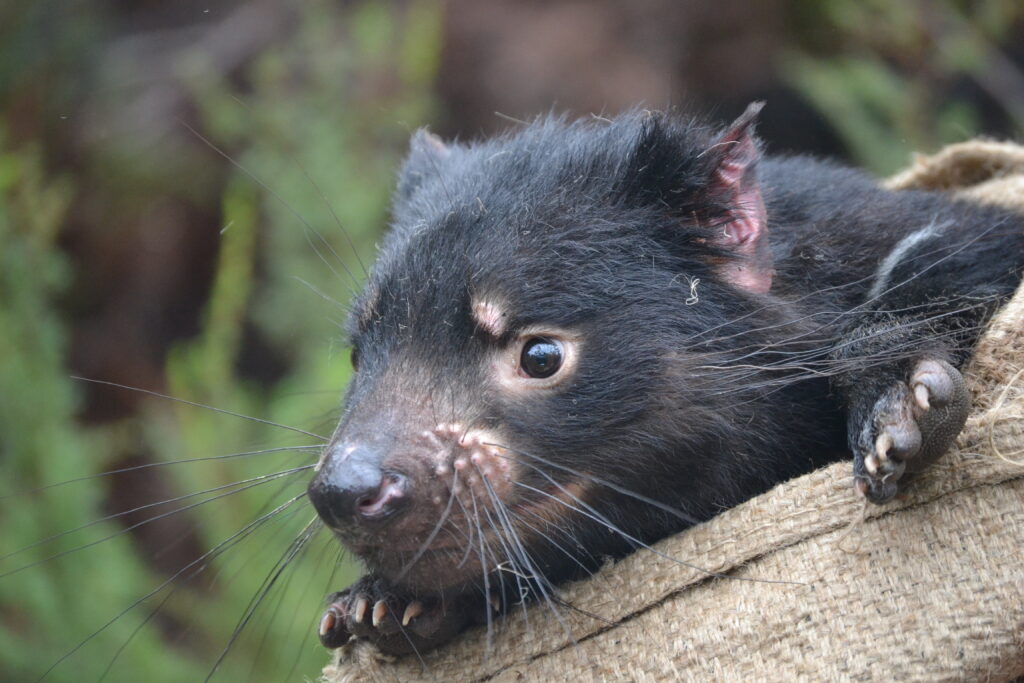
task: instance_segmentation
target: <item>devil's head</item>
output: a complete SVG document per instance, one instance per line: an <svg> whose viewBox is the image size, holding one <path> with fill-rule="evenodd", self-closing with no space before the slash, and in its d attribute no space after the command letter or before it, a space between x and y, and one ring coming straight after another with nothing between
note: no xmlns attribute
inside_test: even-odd
<svg viewBox="0 0 1024 683"><path fill-rule="evenodd" d="M665 115L637 111L609 121L566 122L548 118L486 143L447 145L428 133L417 133L400 178L393 211L393 224L349 325L355 373L338 427L323 455L308 492L322 519L375 573L420 591L462 587L499 568L536 576L563 573L566 566L592 567L606 554L618 554L681 525L680 518L704 518L729 501L707 494L718 485L728 497L726 426L746 417L736 401L714 400L713 375L694 369L743 344L742 331L767 327L763 301L771 285L772 267L756 170L758 148L750 129L758 105L723 132ZM612 533L628 517L635 539ZM673 518L664 508L668 505L686 512Z"/></svg>

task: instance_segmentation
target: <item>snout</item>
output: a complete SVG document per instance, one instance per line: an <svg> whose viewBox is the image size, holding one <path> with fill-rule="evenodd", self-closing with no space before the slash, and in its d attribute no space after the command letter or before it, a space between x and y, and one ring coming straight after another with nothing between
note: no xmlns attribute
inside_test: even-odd
<svg viewBox="0 0 1024 683"><path fill-rule="evenodd" d="M397 434L384 428L351 430L338 434L325 451L319 469L308 488L308 496L323 521L352 553L358 556L373 574L413 587L435 590L440 586L456 586L478 578L483 567L473 552L476 536L466 537L464 530L471 527L489 539L493 532L489 522L497 516L496 508L515 510L516 481L519 471L502 446L499 435L456 423L441 423L417 433L408 428ZM493 541L503 543L502 536Z"/></svg>
<svg viewBox="0 0 1024 683"><path fill-rule="evenodd" d="M328 525L337 530L342 530L391 518L409 502L410 479L402 473L382 469L384 453L368 443L343 443L330 446L320 470L308 486L308 496L318 514Z"/></svg>

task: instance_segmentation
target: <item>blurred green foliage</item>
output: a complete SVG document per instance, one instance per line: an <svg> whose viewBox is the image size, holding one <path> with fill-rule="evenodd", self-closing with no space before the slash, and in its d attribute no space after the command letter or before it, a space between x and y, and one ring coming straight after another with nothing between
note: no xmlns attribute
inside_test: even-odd
<svg viewBox="0 0 1024 683"><path fill-rule="evenodd" d="M0 680L32 680L57 663L45 680L191 681L204 678L230 642L230 653L216 673L221 681L313 678L326 658L313 633L323 595L345 585L355 570L324 531L290 557L314 516L304 500L266 517L303 492L310 473L289 471L314 463L321 438L330 435L350 369L340 325L384 223L394 172L411 130L438 117L432 89L441 54L442 4L433 0L279 3L289 11L267 15L282 26L248 26L268 32L238 63L225 66L225 54L250 37L237 31L204 43L174 12L242 13L243 3L183 4L152 26L128 28L134 13L112 0L70 4L41 0L0 6L0 312ZM856 161L885 174L905 164L910 152L969 137L983 128L979 92L1020 129L1024 124L1024 88L1002 52L1021 40L1008 29L1024 21L1020 0L942 0L896 3L879 0L791 0L792 44L778 71L830 122ZM92 425L82 423L84 384L69 377L70 311L84 310L97 295L58 242L76 229L104 230L111 245L128 238L135 219L156 232L166 196L217 215L216 264L197 333L160 356L159 374L171 396L213 408L154 398L129 417ZM127 452L157 463L167 495L189 497L142 511L149 517L177 513L212 555L171 575L109 516L113 488L105 473ZM262 376L244 370L246 350L259 343L281 368ZM170 536L161 540L169 552L186 541ZM187 118L195 136L166 111ZM247 3L265 11L275 3Z"/></svg>
<svg viewBox="0 0 1024 683"><path fill-rule="evenodd" d="M976 103L982 93L1003 109L1018 131L1024 131L1024 75L1009 63L1002 50L1019 46L1022 37L1010 32L1024 20L1024 4L1014 0L935 0L927 2L891 2L887 0L801 0L792 4L793 32L798 41L780 63L780 73L811 102L835 128L855 161L881 174L889 174L906 164L912 151L927 151L980 134L984 129Z"/></svg>
<svg viewBox="0 0 1024 683"><path fill-rule="evenodd" d="M340 325L383 225L394 172L411 130L433 117L430 89L439 53L439 11L434 3L414 2L397 9L384 2L362 2L343 8L327 2L305 4L293 27L230 76L210 65L205 50L186 51L174 69L198 112L201 134L233 160L220 203L221 230L215 275L197 336L172 348L165 363L168 393L218 410L154 399L145 403L142 416L92 428L75 421L81 387L66 371L68 333L58 305L71 283L68 260L54 246L75 189L72 178L49 178L39 149L6 139L0 147L0 435L0 680L33 680L70 652L45 680L74 681L104 680L192 681L204 679L242 619L248 622L216 674L219 680L272 680L313 678L326 659L313 631L323 596L352 580L355 569L324 530L295 555L277 578L278 564L315 517L303 499L255 528L250 525L304 491L310 472L260 479L314 463L320 440L276 424L329 436L350 370ZM113 454L141 448L159 462L204 459L160 468L170 491L198 495L152 510L148 517L181 508L207 550L245 532L216 554L188 567L172 581L146 561L116 520L100 521L106 514L107 480L93 476L110 469ZM174 187L198 190L219 156L182 150L171 137L142 140L127 131L108 143L88 162L125 195L122 207L183 171L186 177ZM284 371L269 383L245 377L238 368L248 334L259 334L283 360ZM33 31L46 19L28 12L22 28ZM273 583L250 620L247 609ZM40 540L85 526L80 530L35 546ZM205 580L180 583L202 569ZM260 421L237 418L217 410L258 417ZM36 492L30 490L65 481L71 483Z"/></svg>
<svg viewBox="0 0 1024 683"><path fill-rule="evenodd" d="M0 283L0 384L0 523L0 535L4 540L4 575L0 581L0 614L5 628L0 633L0 660L5 680L32 680L78 642L61 640L62 635L82 639L117 614L116 605L130 605L151 590L155 582L125 536L117 536L117 525L101 520L102 485L94 479L75 482L103 471L110 435L83 430L75 423L76 389L64 366L67 338L63 323L53 304L55 294L69 283L68 263L54 245L69 202L71 187L67 178L46 178L38 150L33 147L14 148L8 139L0 141ZM191 662L168 657L158 634L143 631L123 663L138 675L168 681L166 667L174 670L176 680L198 677L201 670ZM54 680L98 679L116 651L131 638L137 622L126 618L97 633L90 645L108 656L84 659L54 676ZM39 491L59 480L73 483Z"/></svg>

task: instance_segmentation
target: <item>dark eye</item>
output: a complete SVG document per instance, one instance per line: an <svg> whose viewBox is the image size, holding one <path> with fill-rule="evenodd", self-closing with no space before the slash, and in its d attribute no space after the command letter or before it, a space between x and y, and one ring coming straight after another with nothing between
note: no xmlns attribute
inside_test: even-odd
<svg viewBox="0 0 1024 683"><path fill-rule="evenodd" d="M551 377L560 369L564 358L562 344L555 340L543 337L533 337L526 342L521 353L520 362L521 371L528 377L540 379Z"/></svg>

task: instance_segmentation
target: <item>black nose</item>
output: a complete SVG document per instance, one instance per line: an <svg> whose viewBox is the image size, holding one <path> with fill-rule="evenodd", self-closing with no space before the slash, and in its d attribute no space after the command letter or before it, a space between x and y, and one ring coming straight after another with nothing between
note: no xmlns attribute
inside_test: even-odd
<svg viewBox="0 0 1024 683"><path fill-rule="evenodd" d="M375 449L363 444L349 444L341 443L330 447L319 472L308 487L308 495L319 516L331 526L342 527L362 522L385 519L401 507L406 498L408 481L405 476L392 472L385 472L381 468L382 455Z"/></svg>

